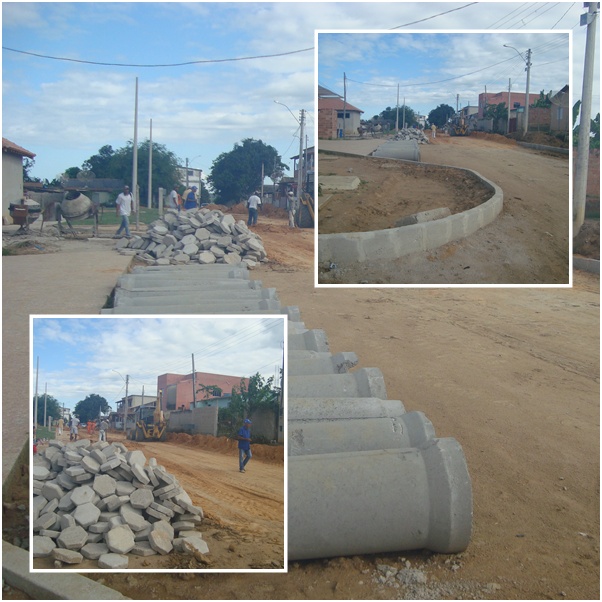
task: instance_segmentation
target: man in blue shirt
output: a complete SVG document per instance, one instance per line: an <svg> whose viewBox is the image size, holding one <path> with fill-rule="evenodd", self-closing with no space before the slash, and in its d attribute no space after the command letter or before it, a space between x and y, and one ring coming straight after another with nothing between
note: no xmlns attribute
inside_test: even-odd
<svg viewBox="0 0 602 602"><path fill-rule="evenodd" d="M239 457L239 466L240 472L246 472L245 467L249 460L251 459L252 455L250 447L251 439L251 435L250 430L252 422L248 419L245 419L242 427L239 429L237 437L238 441Z"/></svg>

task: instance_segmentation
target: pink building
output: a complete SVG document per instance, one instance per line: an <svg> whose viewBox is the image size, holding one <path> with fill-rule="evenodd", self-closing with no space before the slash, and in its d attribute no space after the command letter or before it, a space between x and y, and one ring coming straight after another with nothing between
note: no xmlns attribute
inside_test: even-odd
<svg viewBox="0 0 602 602"><path fill-rule="evenodd" d="M504 102L508 107L508 91L504 91L495 94L491 93L482 93L479 95L478 108L478 118L481 119L484 117L484 113L486 106L497 105ZM516 104L520 104L521 107L526 107L525 102L526 94L518 92L512 91L510 97L511 109L515 108ZM540 96L538 92L537 94L529 94L529 104L531 105L539 99Z"/></svg>

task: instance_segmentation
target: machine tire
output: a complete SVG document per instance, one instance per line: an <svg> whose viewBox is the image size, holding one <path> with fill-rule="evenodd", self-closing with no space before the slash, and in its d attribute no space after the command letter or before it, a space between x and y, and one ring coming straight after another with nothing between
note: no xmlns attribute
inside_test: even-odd
<svg viewBox="0 0 602 602"><path fill-rule="evenodd" d="M144 441L144 434L142 430L139 426L136 426L135 435L135 436L134 440L138 442Z"/></svg>
<svg viewBox="0 0 602 602"><path fill-rule="evenodd" d="M166 441L167 437L167 429L165 428L162 433L160 437L159 436L159 441Z"/></svg>
<svg viewBox="0 0 602 602"><path fill-rule="evenodd" d="M301 204L297 212L297 226L301 228L310 228L314 227L314 222L310 214L309 210L307 206L303 204Z"/></svg>

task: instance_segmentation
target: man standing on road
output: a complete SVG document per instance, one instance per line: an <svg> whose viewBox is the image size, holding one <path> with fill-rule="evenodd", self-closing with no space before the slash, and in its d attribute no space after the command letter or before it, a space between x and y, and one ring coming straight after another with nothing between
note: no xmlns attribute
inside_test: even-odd
<svg viewBox="0 0 602 602"><path fill-rule="evenodd" d="M102 419L99 426L99 441L107 441L107 436L108 422L104 419Z"/></svg>
<svg viewBox="0 0 602 602"><path fill-rule="evenodd" d="M178 196L178 192L173 187L169 195L169 208L174 209L179 209Z"/></svg>
<svg viewBox="0 0 602 602"><path fill-rule="evenodd" d="M258 209L261 204L261 200L259 196L260 192L256 191L249 198L247 202L248 210L248 221L247 225L249 226L257 224Z"/></svg>
<svg viewBox="0 0 602 602"><path fill-rule="evenodd" d="M60 418L57 423L57 432L59 436L62 435L63 432L64 422L63 418Z"/></svg>
<svg viewBox="0 0 602 602"><path fill-rule="evenodd" d="M71 422L70 439L70 440L77 441L78 435L78 426L80 422L78 417L74 415Z"/></svg>
<svg viewBox="0 0 602 602"><path fill-rule="evenodd" d="M251 435L250 430L252 422L248 419L245 419L243 425L239 430L237 436L238 440L239 458L239 469L241 473L246 472L245 467L249 460L251 459L252 455L250 447L251 439Z"/></svg>
<svg viewBox="0 0 602 602"><path fill-rule="evenodd" d="M295 215L297 208L297 203L292 190L287 192L287 207L289 219L289 228L295 228Z"/></svg>
<svg viewBox="0 0 602 602"><path fill-rule="evenodd" d="M184 209L187 210L194 209L198 207L196 193L198 189L196 186L192 186L191 189L185 191L183 198L184 205Z"/></svg>
<svg viewBox="0 0 602 602"><path fill-rule="evenodd" d="M129 227L129 217L133 211L135 212L133 197L128 186L124 186L124 191L117 196L116 203L116 214L122 218L121 224L114 238L119 238L122 231L125 230L126 238L131 238Z"/></svg>
<svg viewBox="0 0 602 602"><path fill-rule="evenodd" d="M436 132L437 128L435 124L433 123L431 126L432 133L432 137L433 139L436 138Z"/></svg>

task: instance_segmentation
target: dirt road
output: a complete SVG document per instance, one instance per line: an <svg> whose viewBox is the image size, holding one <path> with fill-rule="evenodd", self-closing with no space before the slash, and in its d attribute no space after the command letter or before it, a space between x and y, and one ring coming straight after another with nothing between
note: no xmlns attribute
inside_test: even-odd
<svg viewBox="0 0 602 602"><path fill-rule="evenodd" d="M519 146L501 136L477 137L452 137L442 136L420 148L422 162L473 169L501 187L504 194L503 212L490 224L469 237L428 252L409 255L390 262L369 261L340 269L320 271L320 284L356 283L388 284L393 283L430 284L565 284L569 282L569 157L541 152ZM427 198L431 183L423 178L414 180L411 186L416 199ZM441 194L439 199L433 199L427 208L447 206L448 196ZM362 178L359 168L354 167L354 174ZM364 204L370 205L372 198L366 198ZM389 189L385 187L379 194L386 194ZM330 161L326 161L326 169L330 169ZM366 211L365 219L369 222L370 216Z"/></svg>
<svg viewBox="0 0 602 602"><path fill-rule="evenodd" d="M449 556L416 552L291 563L288 575L207 574L89 575L135 599L499 599L599 599L599 441L599 277L576 271L573 288L485 289L378 289L314 288L312 233L287 229L285 220L264 223L263 237L269 256L278 259L251 273L267 287L276 287L283 305L298 305L307 327L325 329L332 352L355 351L362 367L378 367L383 371L389 398L403 400L407 410L422 410L432 422L439 437L452 436L463 446L473 486L474 512L472 541L464 554ZM261 537L253 536L249 545L261 544Z"/></svg>
<svg viewBox="0 0 602 602"><path fill-rule="evenodd" d="M204 519L199 530L210 548L209 565L204 565L187 556L176 554L141 557L129 555L129 569L182 569L278 569L284 567L284 469L282 448L271 448L267 446L253 446L254 456L243 475L238 471L238 456L235 442L224 438L170 434L168 442L136 442L127 440L122 432L110 431L108 438L109 442L121 441L131 450L141 450L147 458L153 457L177 478L194 503L203 509ZM35 568L53 568L52 559L35 560ZM97 569L97 562L86 561L77 567L83 569ZM64 441L69 440L65 432Z"/></svg>

